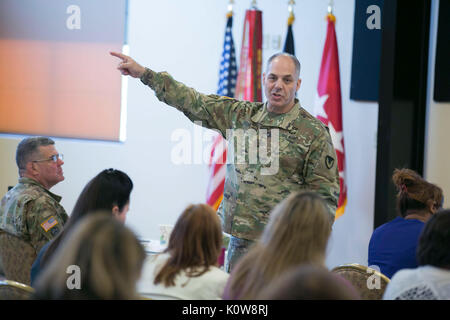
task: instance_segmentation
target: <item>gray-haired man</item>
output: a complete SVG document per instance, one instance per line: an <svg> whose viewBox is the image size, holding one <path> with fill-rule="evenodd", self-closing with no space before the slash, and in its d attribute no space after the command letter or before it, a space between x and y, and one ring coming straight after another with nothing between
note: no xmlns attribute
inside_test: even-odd
<svg viewBox="0 0 450 320"><path fill-rule="evenodd" d="M60 204L61 198L48 190L64 179L62 167L63 163L62 156L55 148L54 141L46 137L30 137L22 140L17 147L16 156L16 161L19 171L19 180L17 185L6 193L0 203L0 230L15 235L31 245L38 253L43 246L57 235L68 218L66 211Z"/></svg>

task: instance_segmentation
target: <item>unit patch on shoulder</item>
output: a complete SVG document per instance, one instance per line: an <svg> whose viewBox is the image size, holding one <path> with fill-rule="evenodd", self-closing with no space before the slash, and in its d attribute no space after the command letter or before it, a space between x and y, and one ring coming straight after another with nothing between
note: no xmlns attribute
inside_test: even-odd
<svg viewBox="0 0 450 320"><path fill-rule="evenodd" d="M330 169L333 167L334 163L334 158L333 158L330 156L326 156L325 161L326 166L329 170Z"/></svg>

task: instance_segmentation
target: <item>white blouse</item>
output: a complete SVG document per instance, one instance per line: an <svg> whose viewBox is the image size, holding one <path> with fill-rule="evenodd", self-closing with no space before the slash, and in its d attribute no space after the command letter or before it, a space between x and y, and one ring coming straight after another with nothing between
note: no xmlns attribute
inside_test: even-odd
<svg viewBox="0 0 450 320"><path fill-rule="evenodd" d="M435 267L428 265L426 266L422 266L415 269L404 269L397 272L392 278L386 289L383 298L385 300L438 300L450 300L450 270Z"/></svg>
<svg viewBox="0 0 450 320"><path fill-rule="evenodd" d="M148 298L170 300L174 299L193 300L211 300L222 299L223 292L229 276L229 274L219 268L211 266L209 270L200 276L196 277L188 277L185 271L181 271L175 278L175 286L166 287L163 283L154 284L154 280L158 272L170 257L169 253L164 253L156 255L148 256L145 261L143 266L142 275L137 285L138 292L143 296Z"/></svg>

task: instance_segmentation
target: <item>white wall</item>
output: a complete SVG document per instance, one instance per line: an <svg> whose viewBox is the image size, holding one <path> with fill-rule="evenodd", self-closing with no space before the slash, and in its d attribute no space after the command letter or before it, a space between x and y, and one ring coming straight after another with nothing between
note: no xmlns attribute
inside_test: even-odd
<svg viewBox="0 0 450 320"><path fill-rule="evenodd" d="M187 203L204 202L208 175L206 164L174 165L171 161L171 150L177 144L170 139L175 129L184 128L194 134L194 127L182 114L158 101L151 90L135 79L129 79L128 108L127 140L123 143L75 140L56 138L57 149L66 155L64 168L66 180L54 187L52 191L63 196L62 205L70 212L79 193L88 180L105 168L114 167L127 172L135 183L127 224L140 235L147 238L159 238L158 224L173 223ZM208 0L182 1L130 0L129 15L129 35L130 55L139 62L157 71L168 71L177 79L205 93L213 93L217 90L218 72L225 25L225 14L228 1L212 1ZM373 226L376 150L376 138L378 107L376 103L355 102L349 99L350 87L354 10L354 1L336 0L334 12L337 18L336 30L339 48L348 188L348 203L346 214L335 223L327 263L329 267L348 262L367 264L367 247ZM294 26L296 52L302 64L302 86L298 95L303 106L312 113L326 29L325 17L329 0L303 0L298 2L295 8L296 20ZM281 35L281 47L284 42L287 17L287 1L258 0L258 4L263 13L263 33L269 42L264 44L263 60L282 49L273 47L273 42ZM0 137L0 189L2 194L7 185L15 185L17 178L14 156L15 147L22 137L5 135ZM251 1L236 1L233 33L238 55L240 51L244 14ZM106 51L104 59L114 59Z"/></svg>
<svg viewBox="0 0 450 320"><path fill-rule="evenodd" d="M427 113L427 123L425 145L425 154L424 175L429 181L438 184L444 191L444 207L448 207L450 194L450 171L448 159L450 159L450 149L448 146L448 124L450 117L450 103L439 103L433 100L433 96L435 65L436 42L437 34L437 25L439 1L432 0L432 11L430 31L429 61L428 68Z"/></svg>

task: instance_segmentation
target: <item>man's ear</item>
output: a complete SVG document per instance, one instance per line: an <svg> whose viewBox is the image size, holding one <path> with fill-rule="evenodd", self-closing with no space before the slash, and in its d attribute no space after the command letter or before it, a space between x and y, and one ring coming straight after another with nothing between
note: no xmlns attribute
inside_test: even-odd
<svg viewBox="0 0 450 320"><path fill-rule="evenodd" d="M266 75L264 71L263 73L262 79L263 85L264 87L265 84L265 79Z"/></svg>
<svg viewBox="0 0 450 320"><path fill-rule="evenodd" d="M34 175L38 173L37 164L35 162L31 161L28 161L25 167L25 172L27 172L29 174Z"/></svg>
<svg viewBox="0 0 450 320"><path fill-rule="evenodd" d="M296 91L298 91L300 87L301 83L301 79L300 78L297 80L297 84Z"/></svg>

